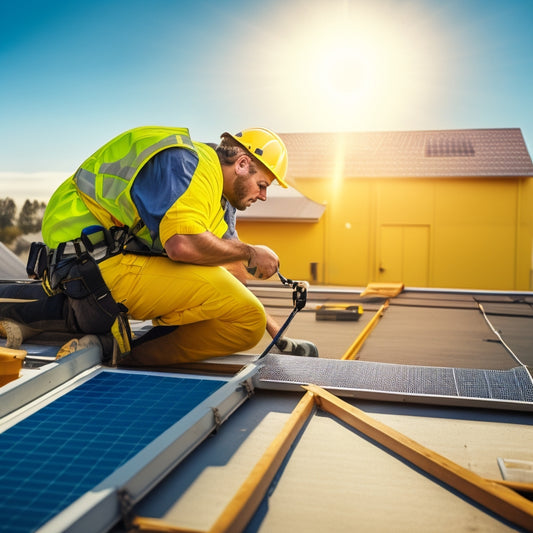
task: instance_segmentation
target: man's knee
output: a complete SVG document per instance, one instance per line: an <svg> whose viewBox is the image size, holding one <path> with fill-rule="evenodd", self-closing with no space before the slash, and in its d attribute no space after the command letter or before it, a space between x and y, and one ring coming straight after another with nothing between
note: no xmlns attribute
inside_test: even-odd
<svg viewBox="0 0 533 533"><path fill-rule="evenodd" d="M257 299L241 309L243 309L242 320L238 323L241 329L241 333L238 337L243 346L240 350L247 350L252 348L260 342L266 330L266 314L262 305Z"/></svg>

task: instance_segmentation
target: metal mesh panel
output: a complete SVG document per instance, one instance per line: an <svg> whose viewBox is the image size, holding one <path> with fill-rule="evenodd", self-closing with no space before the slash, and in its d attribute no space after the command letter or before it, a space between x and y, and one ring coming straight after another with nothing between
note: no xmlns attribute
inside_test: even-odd
<svg viewBox="0 0 533 533"><path fill-rule="evenodd" d="M270 354L264 358L264 366L259 370L256 386L260 388L268 388L270 383L282 383L298 385L311 383L327 388L396 393L408 395L441 396L463 398L506 400L518 402L533 402L533 383L526 368L519 367L508 370L491 370L460 368L430 367L370 362L366 361L350 361L293 357L284 355Z"/></svg>

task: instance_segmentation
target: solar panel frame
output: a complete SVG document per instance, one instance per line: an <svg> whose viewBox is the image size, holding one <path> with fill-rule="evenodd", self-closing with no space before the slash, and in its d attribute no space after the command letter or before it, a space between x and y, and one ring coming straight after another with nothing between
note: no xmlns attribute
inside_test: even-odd
<svg viewBox="0 0 533 533"><path fill-rule="evenodd" d="M3 433L47 407L52 408L57 400L68 398L69 392L75 391L98 376L111 373L125 375L145 376L163 381L180 379L187 383L214 381L221 385L217 390L195 404L192 409L153 439L137 453L94 486L79 496L71 503L44 524L39 525L38 531L47 532L68 531L106 531L119 520L123 511L118 493L125 490L130 502L136 502L157 483L238 408L249 396L251 388L251 377L256 371L255 367L246 368L231 379L227 378L174 374L105 369L98 366L66 384L52 394L48 394L39 402L23 407L22 411L8 417L8 421L3 424ZM60 407L65 408L66 404L64 400Z"/></svg>
<svg viewBox="0 0 533 533"><path fill-rule="evenodd" d="M310 359L285 355L269 354L262 361L262 367L253 380L255 389L291 391L301 390L302 385L315 384L339 396L370 400L482 408L533 411L533 381L526 368L517 367L506 370L494 370L394 364L355 360Z"/></svg>
<svg viewBox="0 0 533 533"><path fill-rule="evenodd" d="M45 365L29 374L23 375L17 379L3 386L0 390L0 419L28 404L67 382L83 373L98 366L101 361L101 351L94 346L74 353Z"/></svg>

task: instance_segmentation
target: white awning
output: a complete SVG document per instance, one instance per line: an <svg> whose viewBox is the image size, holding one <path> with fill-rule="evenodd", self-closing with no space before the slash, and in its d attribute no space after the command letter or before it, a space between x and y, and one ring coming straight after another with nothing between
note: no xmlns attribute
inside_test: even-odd
<svg viewBox="0 0 533 533"><path fill-rule="evenodd" d="M273 221L304 222L318 222L324 212L326 205L318 203L308 198L292 187L285 189L274 183L268 189L266 202L258 201L250 207L244 211L238 211L237 216L238 220L254 221L262 221L266 220Z"/></svg>

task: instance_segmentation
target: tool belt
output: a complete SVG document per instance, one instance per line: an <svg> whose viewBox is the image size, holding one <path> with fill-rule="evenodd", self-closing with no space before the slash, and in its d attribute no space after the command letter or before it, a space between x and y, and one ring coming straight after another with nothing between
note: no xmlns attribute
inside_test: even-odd
<svg viewBox="0 0 533 533"><path fill-rule="evenodd" d="M79 239L61 244L54 250L49 250L44 243L32 243L26 269L29 277L42 280L43 287L49 296L61 293L66 296L78 329L84 333L101 335L111 332L115 341L113 354L104 354L111 357L114 365L131 351L131 334L127 314L127 308L122 304L115 302L101 274L98 263L120 253L124 253L128 240L135 242L135 238L131 239L128 228L117 228L106 229L99 226L92 226L85 229ZM104 238L98 239L100 233ZM94 243L94 236L98 237Z"/></svg>

